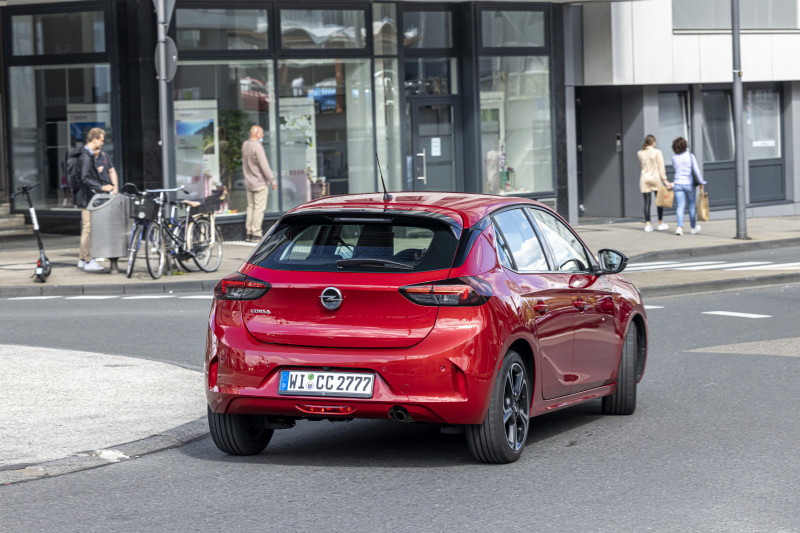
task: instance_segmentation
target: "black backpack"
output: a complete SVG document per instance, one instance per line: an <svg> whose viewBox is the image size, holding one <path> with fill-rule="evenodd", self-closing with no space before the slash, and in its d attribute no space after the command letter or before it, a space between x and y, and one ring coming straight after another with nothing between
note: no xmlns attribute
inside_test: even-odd
<svg viewBox="0 0 800 533"><path fill-rule="evenodd" d="M74 196L81 187L81 185L79 161L83 148L76 148L68 152L64 163L64 167L67 186Z"/></svg>

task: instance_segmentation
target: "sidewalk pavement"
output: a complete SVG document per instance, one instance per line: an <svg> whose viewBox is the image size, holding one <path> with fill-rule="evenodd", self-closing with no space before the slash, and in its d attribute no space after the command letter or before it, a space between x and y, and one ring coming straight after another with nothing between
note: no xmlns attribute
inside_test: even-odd
<svg viewBox="0 0 800 533"><path fill-rule="evenodd" d="M153 377L149 383L163 392L150 395L160 404L146 409L168 413L166 417L141 417L143 407L120 395L119 383L127 377L113 373L120 367L119 356L37 349L36 357L45 357L37 368L27 364L29 348L0 345L0 353L8 381L29 393L26 398L36 398L16 407L8 403L0 413L1 434L14 431L14 438L0 439L0 485L82 470L173 447L205 435L207 431L201 392L191 398L199 405L186 405L185 384L195 387L202 382L201 374L183 369L176 373L162 363L135 359L134 373ZM51 235L44 236L45 250L54 267L46 284L35 283L31 276L38 253L33 235L0 236L0 298L105 294L140 294L211 291L220 278L236 270L253 249L253 244L228 242L223 245L223 261L218 272L175 273L153 281L147 274L144 257L137 258L134 274L130 279L119 273L88 273L76 268L79 237ZM580 224L575 228L593 252L609 247L627 254L632 262L675 260L719 254L800 245L800 216L748 218L747 225L748 240L737 240L735 219L704 221L700 234L675 236L673 220L668 231L645 233L641 221ZM685 271L629 272L628 276L647 297L800 282L800 271L737 271L703 270ZM79 431L53 432L53 405L64 403L64 387L39 392L45 372L50 380L65 385L92 378L91 383L82 383L79 390L72 390L75 411L86 401L106 411L71 413L84 424ZM75 359L89 361L96 371L83 370L79 381L61 377L70 375L66 366ZM164 386L158 379L173 379L177 385ZM102 420L103 424L90 424L89 418ZM67 417L71 410L61 408L61 416ZM120 259L123 272L126 260Z"/></svg>

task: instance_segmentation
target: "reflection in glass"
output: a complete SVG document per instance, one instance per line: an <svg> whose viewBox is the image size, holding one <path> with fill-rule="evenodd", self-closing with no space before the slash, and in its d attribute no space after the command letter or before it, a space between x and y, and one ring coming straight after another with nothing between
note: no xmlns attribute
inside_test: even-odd
<svg viewBox="0 0 800 533"><path fill-rule="evenodd" d="M744 110L744 125L746 134L745 149L747 160L781 158L780 96L778 92L772 89L763 90L748 90Z"/></svg>
<svg viewBox="0 0 800 533"><path fill-rule="evenodd" d="M731 29L731 0L672 0L672 7L673 28L679 30L698 30ZM798 29L798 5L797 0L740 0L740 24L742 29Z"/></svg>
<svg viewBox="0 0 800 533"><path fill-rule="evenodd" d="M405 77L404 86L405 94L409 96L458 94L456 61L452 58L417 58L405 60Z"/></svg>
<svg viewBox="0 0 800 533"><path fill-rule="evenodd" d="M106 52L105 38L104 11L87 11L85 12L59 13L50 13L31 15L14 16L11 23L12 35L12 53L17 56L32 55L94 53Z"/></svg>
<svg viewBox="0 0 800 533"><path fill-rule="evenodd" d="M377 151L387 188L391 190L402 190L401 132L400 124L399 91L398 60L394 59L375 59L375 72L374 77L376 112L376 125Z"/></svg>
<svg viewBox="0 0 800 533"><path fill-rule="evenodd" d="M177 45L180 50L259 50L268 48L268 23L266 10L260 9L216 9L189 8L177 9L175 14L177 37Z"/></svg>
<svg viewBox="0 0 800 533"><path fill-rule="evenodd" d="M703 106L703 142L704 146L703 157L704 162L732 161L734 157L734 139L730 91L704 91L702 96Z"/></svg>
<svg viewBox="0 0 800 533"><path fill-rule="evenodd" d="M228 202L222 205L221 213L237 213L246 210L246 195L241 165L241 146L248 139L251 125L260 125L264 130L263 145L270 165L275 172L277 165L277 152L275 126L275 96L272 75L273 70L271 61L254 61L226 62L182 62L174 79L175 95L174 103L176 179L177 185L184 185L193 199L207 196L220 185L227 187L230 193ZM278 194L268 194L267 212L279 212Z"/></svg>
<svg viewBox="0 0 800 533"><path fill-rule="evenodd" d="M665 160L665 164L671 165L671 145L673 140L679 136L689 140L688 123L687 93L683 92L671 92L669 93L659 93L658 97L659 107L658 131L656 135L657 148L661 149Z"/></svg>
<svg viewBox="0 0 800 533"><path fill-rule="evenodd" d="M453 44L452 14L448 11L403 11L403 39L405 48L451 48Z"/></svg>
<svg viewBox="0 0 800 533"><path fill-rule="evenodd" d="M481 57L479 61L480 68L481 136L483 158L483 191L492 194L508 194L553 191L549 61L546 56L513 56L509 57Z"/></svg>
<svg viewBox="0 0 800 533"><path fill-rule="evenodd" d="M513 258L517 271L524 272L547 271L549 267L542 247L529 221L521 209L513 209L500 213L494 217L502 233L506 250Z"/></svg>
<svg viewBox="0 0 800 533"><path fill-rule="evenodd" d="M375 3L373 6L373 43L375 55L397 55L397 22L396 5L387 3Z"/></svg>
<svg viewBox="0 0 800 533"><path fill-rule="evenodd" d="M282 208L285 211L319 196L330 194L341 194L376 191L375 156L373 137L371 79L370 60L332 60L285 60L278 63L278 89L280 101L281 161L280 173Z"/></svg>
<svg viewBox="0 0 800 533"><path fill-rule="evenodd" d="M545 35L544 12L540 11L487 11L481 12L481 21L482 43L483 47L545 47Z"/></svg>
<svg viewBox="0 0 800 533"><path fill-rule="evenodd" d="M365 24L365 14L363 10L300 10L282 9L280 13L281 35L281 41L283 49L342 49L365 48L366 29Z"/></svg>
<svg viewBox="0 0 800 533"><path fill-rule="evenodd" d="M11 131L11 188L38 182L42 184L31 192L32 199L37 207L72 207L71 194L67 193L65 180L61 166L69 150L84 145L89 128L100 127L106 131L104 150L114 161L115 149L110 104L110 67L106 64L93 65L73 65L62 67L13 67L9 69L10 103L9 123ZM117 170L123 180L121 169L117 165Z"/></svg>

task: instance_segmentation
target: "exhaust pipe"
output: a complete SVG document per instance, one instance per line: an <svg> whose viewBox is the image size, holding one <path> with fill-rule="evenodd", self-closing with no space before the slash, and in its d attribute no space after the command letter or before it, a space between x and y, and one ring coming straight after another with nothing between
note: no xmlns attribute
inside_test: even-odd
<svg viewBox="0 0 800 533"><path fill-rule="evenodd" d="M397 405L390 408L388 413L390 417L398 421L403 422L413 422L413 420L409 413L407 409L401 406Z"/></svg>

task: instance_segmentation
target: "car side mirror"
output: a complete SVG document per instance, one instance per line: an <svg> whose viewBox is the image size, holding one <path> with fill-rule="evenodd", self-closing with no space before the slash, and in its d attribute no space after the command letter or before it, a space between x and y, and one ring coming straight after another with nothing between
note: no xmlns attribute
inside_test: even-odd
<svg viewBox="0 0 800 533"><path fill-rule="evenodd" d="M618 251L611 249L603 249L598 252L598 259L599 261L601 274L615 274L623 271L627 265L628 261L628 257L624 254Z"/></svg>

